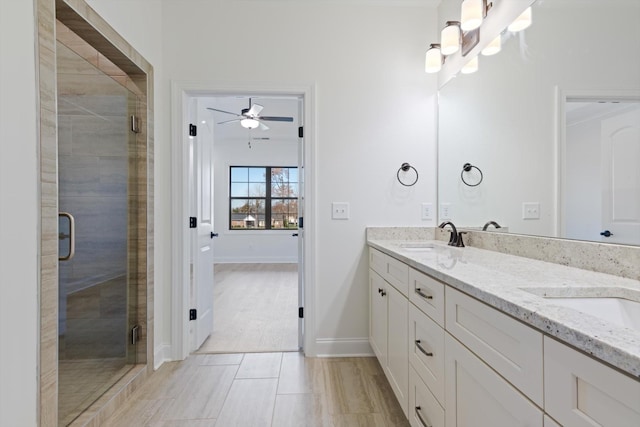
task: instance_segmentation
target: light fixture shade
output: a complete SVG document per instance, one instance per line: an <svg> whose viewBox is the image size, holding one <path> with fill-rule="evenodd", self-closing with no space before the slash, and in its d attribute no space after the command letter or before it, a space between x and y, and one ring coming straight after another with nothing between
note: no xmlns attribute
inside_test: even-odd
<svg viewBox="0 0 640 427"><path fill-rule="evenodd" d="M481 26L484 15L485 4L484 0L463 0L461 7L461 29L464 31L468 31L473 30Z"/></svg>
<svg viewBox="0 0 640 427"><path fill-rule="evenodd" d="M478 56L475 56L469 61L461 68L461 73L466 74L470 74L475 72L478 70L479 64Z"/></svg>
<svg viewBox="0 0 640 427"><path fill-rule="evenodd" d="M436 73L440 70L442 66L443 60L440 48L440 44L431 44L429 50L427 50L425 58L425 73Z"/></svg>
<svg viewBox="0 0 640 427"><path fill-rule="evenodd" d="M460 32L460 23L457 21L447 21L445 26L441 33L441 54L447 56L456 53L460 48L461 35Z"/></svg>
<svg viewBox="0 0 640 427"><path fill-rule="evenodd" d="M523 30L527 28L531 25L532 21L532 10L529 6L522 14L515 19L513 23L508 26L508 30L512 32L518 32Z"/></svg>
<svg viewBox="0 0 640 427"><path fill-rule="evenodd" d="M486 56L490 56L498 53L501 49L501 35L499 35L491 41L481 52L482 55Z"/></svg>
<svg viewBox="0 0 640 427"><path fill-rule="evenodd" d="M259 121L251 118L243 118L245 119L241 119L240 123L242 127L249 129L253 129L257 128L259 125Z"/></svg>

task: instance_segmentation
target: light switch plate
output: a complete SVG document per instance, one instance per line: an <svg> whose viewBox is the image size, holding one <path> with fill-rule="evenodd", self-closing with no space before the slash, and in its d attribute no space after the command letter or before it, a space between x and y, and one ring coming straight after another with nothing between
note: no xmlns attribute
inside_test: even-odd
<svg viewBox="0 0 640 427"><path fill-rule="evenodd" d="M349 207L349 203L345 202L332 202L332 219L346 220L349 219L350 211Z"/></svg>
<svg viewBox="0 0 640 427"><path fill-rule="evenodd" d="M522 218L526 220L529 219L540 219L540 204L537 202L524 202L522 205Z"/></svg>

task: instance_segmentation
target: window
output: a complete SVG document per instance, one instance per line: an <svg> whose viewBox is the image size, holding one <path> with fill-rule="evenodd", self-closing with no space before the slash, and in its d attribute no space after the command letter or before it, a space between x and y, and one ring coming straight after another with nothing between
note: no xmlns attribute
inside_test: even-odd
<svg viewBox="0 0 640 427"><path fill-rule="evenodd" d="M258 167L230 166L230 190L229 229L234 230L276 230L280 229L289 230L298 228L298 167Z"/></svg>

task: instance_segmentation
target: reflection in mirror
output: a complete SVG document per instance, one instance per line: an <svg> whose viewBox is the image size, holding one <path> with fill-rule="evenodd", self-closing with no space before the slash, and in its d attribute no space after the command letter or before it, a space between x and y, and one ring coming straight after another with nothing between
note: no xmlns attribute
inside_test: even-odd
<svg viewBox="0 0 640 427"><path fill-rule="evenodd" d="M492 56L481 56L479 70L474 74L457 76L441 88L439 95L439 203L449 204L449 218L459 226L480 228L489 220L494 220L513 233L640 245L640 121L638 117L640 94L640 1L634 0L538 0L533 6L533 25L517 35L504 32L502 51ZM460 171L465 163L476 165L483 171L484 178L480 186L470 187L461 182ZM620 122L619 116L626 116L627 122Z"/></svg>

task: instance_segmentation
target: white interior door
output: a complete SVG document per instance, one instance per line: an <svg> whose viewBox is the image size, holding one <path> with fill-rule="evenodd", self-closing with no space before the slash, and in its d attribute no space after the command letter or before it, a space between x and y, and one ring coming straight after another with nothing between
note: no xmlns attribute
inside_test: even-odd
<svg viewBox="0 0 640 427"><path fill-rule="evenodd" d="M305 155L304 150L303 100L301 97L298 102L299 132L298 159L298 215L299 219L298 224L299 228L298 233L298 305L304 312L304 271L305 267L304 252L304 180L305 173L304 162ZM298 331L298 348L304 349L304 316L299 316Z"/></svg>
<svg viewBox="0 0 640 427"><path fill-rule="evenodd" d="M192 234L192 261L193 265L191 287L191 293L192 307L196 309L196 319L192 321L191 336L191 350L197 350L212 332L213 328L213 302L214 268L213 244L215 235L213 228L213 128L211 123L207 120L208 116L200 100L195 98L191 105L192 109L191 122L197 126L196 136L191 138L191 162L193 166L192 183L191 187L193 216L197 218L195 228Z"/></svg>
<svg viewBox="0 0 640 427"><path fill-rule="evenodd" d="M603 178L603 226L601 231L602 241L615 243L640 245L640 170L638 166L640 162L640 107L631 111L623 113L615 117L603 120L601 130Z"/></svg>

